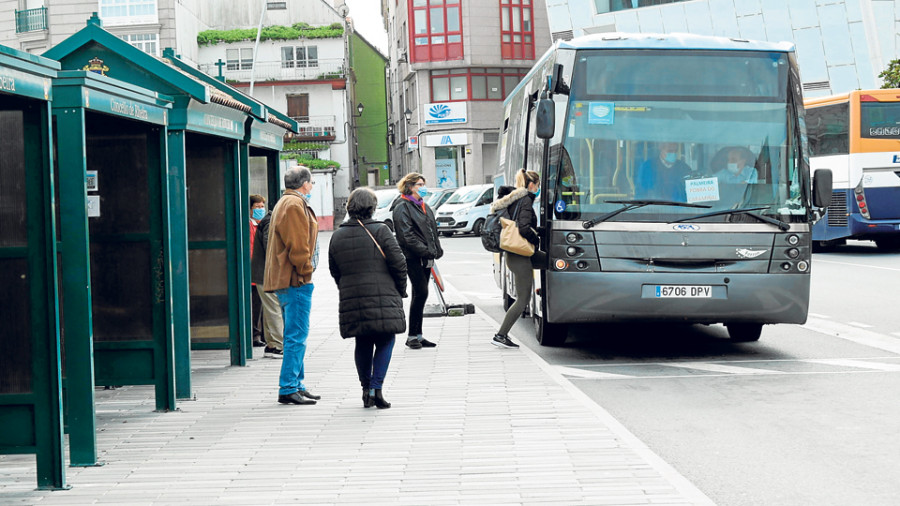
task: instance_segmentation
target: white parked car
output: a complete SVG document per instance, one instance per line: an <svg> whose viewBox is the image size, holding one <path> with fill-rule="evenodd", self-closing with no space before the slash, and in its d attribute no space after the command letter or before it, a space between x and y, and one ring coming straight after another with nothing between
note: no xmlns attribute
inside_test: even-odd
<svg viewBox="0 0 900 506"><path fill-rule="evenodd" d="M377 202L376 208L371 219L384 222L393 231L392 213L393 209L393 205L400 196L400 192L396 189L384 189L375 191ZM346 213L343 222L347 222L350 216Z"/></svg>
<svg viewBox="0 0 900 506"><path fill-rule="evenodd" d="M481 233L485 218L489 213L494 197L494 188L493 184L462 186L437 210L436 220L439 232L445 236L451 236L455 233L472 233L477 236Z"/></svg>

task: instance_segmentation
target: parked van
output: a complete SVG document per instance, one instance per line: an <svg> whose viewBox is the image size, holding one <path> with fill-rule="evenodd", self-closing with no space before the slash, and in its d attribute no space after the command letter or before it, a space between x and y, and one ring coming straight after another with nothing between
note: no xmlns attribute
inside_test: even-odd
<svg viewBox="0 0 900 506"><path fill-rule="evenodd" d="M435 211L449 199L456 190L456 188L451 188L447 189L441 188L430 190L428 194L425 198L425 202Z"/></svg>
<svg viewBox="0 0 900 506"><path fill-rule="evenodd" d="M396 189L383 189L374 191L377 198L377 203L372 218L374 220L384 222L393 232L392 213L394 204L400 197L400 192ZM345 214L343 222L349 221L349 214Z"/></svg>
<svg viewBox="0 0 900 506"><path fill-rule="evenodd" d="M460 187L453 194L440 208L436 214L436 220L439 232L444 236L450 237L455 233L465 233L472 232L475 236L480 235L486 217L489 213L494 196L494 184L483 184Z"/></svg>

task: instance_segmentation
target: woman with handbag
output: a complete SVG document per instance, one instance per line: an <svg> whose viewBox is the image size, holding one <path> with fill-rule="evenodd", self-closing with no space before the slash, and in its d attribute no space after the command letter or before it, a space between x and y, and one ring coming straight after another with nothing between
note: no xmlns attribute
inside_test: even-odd
<svg viewBox="0 0 900 506"><path fill-rule="evenodd" d="M422 328L424 307L428 296L428 285L434 260L441 258L443 253L438 237L437 224L432 209L424 203L423 198L428 192L425 186L425 178L421 174L413 172L403 177L397 185L402 197L397 202L392 215L396 236L401 249L406 258L408 274L412 290L409 312L409 327L406 345L411 349L431 348L437 345L424 338Z"/></svg>
<svg viewBox="0 0 900 506"><path fill-rule="evenodd" d="M382 387L391 358L396 335L406 329L402 298L406 296L406 261L396 240L387 225L371 219L377 203L377 197L369 188L358 188L350 194L346 207L350 218L333 233L329 248L329 270L339 288L339 327L342 338L356 338L354 358L363 393L362 398L364 407L390 408L391 404L383 398Z"/></svg>
<svg viewBox="0 0 900 506"><path fill-rule="evenodd" d="M530 298L533 281L533 270L531 256L539 244L539 237L536 230L537 219L533 209L533 204L540 191L540 177L537 172L521 169L516 173L515 180L516 189L491 205L491 214L505 209L513 222L504 225L500 243L501 249L511 248L507 237L511 236L520 243L515 249L518 253L503 251L507 267L512 272L516 293L515 301L507 311L500 328L491 341L493 345L503 348L519 348L507 335L515 322L522 314Z"/></svg>

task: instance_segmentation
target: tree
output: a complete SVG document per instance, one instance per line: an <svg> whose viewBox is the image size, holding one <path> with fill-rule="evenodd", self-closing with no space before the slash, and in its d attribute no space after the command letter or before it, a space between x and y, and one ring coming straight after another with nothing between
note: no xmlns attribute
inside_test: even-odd
<svg viewBox="0 0 900 506"><path fill-rule="evenodd" d="M895 59L891 61L886 69L880 73L878 77L883 79L882 89L893 88L900 88L900 60Z"/></svg>

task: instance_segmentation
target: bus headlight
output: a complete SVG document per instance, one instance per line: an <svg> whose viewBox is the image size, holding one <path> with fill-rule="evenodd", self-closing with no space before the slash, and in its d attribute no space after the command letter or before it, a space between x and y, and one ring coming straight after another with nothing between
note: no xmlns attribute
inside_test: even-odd
<svg viewBox="0 0 900 506"><path fill-rule="evenodd" d="M787 262L783 262L780 266L783 271L789 271L791 268L791 263Z"/></svg>
<svg viewBox="0 0 900 506"><path fill-rule="evenodd" d="M555 266L557 270L566 270L568 266L568 264L565 260L561 259L559 259L555 261Z"/></svg>
<svg viewBox="0 0 900 506"><path fill-rule="evenodd" d="M806 261L801 261L797 263L797 267L800 272L806 272L809 268L809 263Z"/></svg>
<svg viewBox="0 0 900 506"><path fill-rule="evenodd" d="M578 250L577 248L573 246L569 246L566 251L567 255L571 257L576 255L578 254Z"/></svg>
<svg viewBox="0 0 900 506"><path fill-rule="evenodd" d="M796 235L789 235L786 239L788 243L789 244L795 246L799 244L800 240L798 236Z"/></svg>
<svg viewBox="0 0 900 506"><path fill-rule="evenodd" d="M800 256L800 251L796 248L791 248L785 251L786 256L792 259L796 259Z"/></svg>

